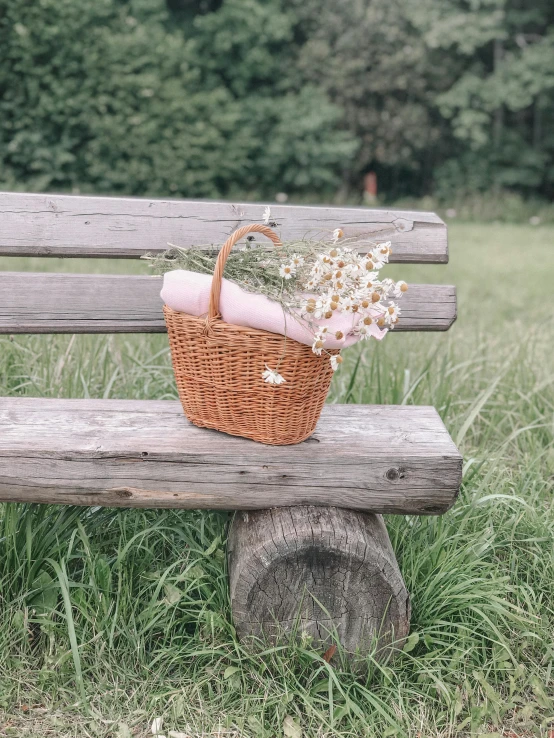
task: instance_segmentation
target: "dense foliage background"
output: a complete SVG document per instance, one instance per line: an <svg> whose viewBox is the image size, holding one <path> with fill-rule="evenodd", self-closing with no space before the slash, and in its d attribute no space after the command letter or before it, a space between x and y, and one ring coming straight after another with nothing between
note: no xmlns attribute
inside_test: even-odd
<svg viewBox="0 0 554 738"><path fill-rule="evenodd" d="M359 196L365 172L377 171L381 190L388 199L432 193L445 201L457 194L511 189L526 195L554 195L554 3L545 0L389 0L94 0L0 0L0 186L5 189L56 190L200 197L227 196L272 197L281 190L291 195L345 199Z"/></svg>

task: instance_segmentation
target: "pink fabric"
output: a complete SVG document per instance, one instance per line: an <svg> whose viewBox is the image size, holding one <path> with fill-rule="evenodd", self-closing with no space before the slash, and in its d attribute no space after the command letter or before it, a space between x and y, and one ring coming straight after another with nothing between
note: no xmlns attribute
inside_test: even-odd
<svg viewBox="0 0 554 738"><path fill-rule="evenodd" d="M284 335L304 344L311 345L314 339L309 329L298 320L285 312L280 304L262 295L246 292L234 283L224 278L222 282L219 308L223 320L227 323L264 330ZM172 309L198 317L207 314L212 280L212 276L184 270L174 270L165 274L161 294L162 301ZM351 313L334 313L332 319L313 321L317 325L328 328L328 335L325 342L325 348L345 348L359 341L359 336L352 331L359 318ZM370 325L371 335L380 340L386 335L387 329L381 330L374 324ZM345 336L344 340L339 341L333 335L340 330Z"/></svg>

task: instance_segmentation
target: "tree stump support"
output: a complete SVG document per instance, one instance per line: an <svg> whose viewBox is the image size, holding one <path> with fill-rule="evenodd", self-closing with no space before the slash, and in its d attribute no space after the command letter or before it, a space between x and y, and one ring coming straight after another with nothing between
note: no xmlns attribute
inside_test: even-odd
<svg viewBox="0 0 554 738"><path fill-rule="evenodd" d="M284 636L294 634L311 636L314 647L327 648L338 640L348 653L364 655L377 644L376 653L381 659L388 653L391 643L400 648L410 629L410 601L381 515L331 507L296 506L235 513L229 534L228 551L231 602L237 635L244 641L253 636L274 643Z"/></svg>

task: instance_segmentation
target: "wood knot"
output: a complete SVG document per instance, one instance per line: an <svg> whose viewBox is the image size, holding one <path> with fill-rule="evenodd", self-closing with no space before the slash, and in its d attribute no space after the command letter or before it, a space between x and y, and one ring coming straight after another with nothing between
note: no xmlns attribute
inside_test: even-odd
<svg viewBox="0 0 554 738"><path fill-rule="evenodd" d="M115 494L119 497L124 498L129 498L133 496L133 495L132 491L128 488L121 488L114 490Z"/></svg>
<svg viewBox="0 0 554 738"><path fill-rule="evenodd" d="M405 476L405 468L390 468L386 473L386 478L390 481L395 481L398 479L403 479Z"/></svg>

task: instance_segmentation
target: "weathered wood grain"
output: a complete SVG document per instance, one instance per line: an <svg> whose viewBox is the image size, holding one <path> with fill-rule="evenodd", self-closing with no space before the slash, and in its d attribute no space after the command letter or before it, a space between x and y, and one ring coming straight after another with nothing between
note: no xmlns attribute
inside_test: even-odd
<svg viewBox="0 0 554 738"><path fill-rule="evenodd" d="M374 646L381 660L389 654L391 642L398 650L409 632L410 602L382 516L331 507L300 506L295 507L236 513L231 526L228 541L230 592L234 622L239 638L247 641L254 637L274 643L293 634L300 638L311 635L313 648L323 651L338 640L348 653L364 657Z"/></svg>
<svg viewBox="0 0 554 738"><path fill-rule="evenodd" d="M0 272L0 333L98 333L165 332L160 294L162 277L127 275L106 275ZM400 300L402 311L401 319L394 331L443 331L449 329L456 317L456 292L454 287L442 285L410 285L410 289Z"/></svg>
<svg viewBox="0 0 554 738"><path fill-rule="evenodd" d="M439 514L449 508L455 500L461 480L461 458L434 407L333 405L326 406L313 437L295 446L272 447L193 426L184 417L179 403L170 401L77 400L2 398L0 402L0 500L123 507L245 509L308 504L331 505L383 513Z"/></svg>
<svg viewBox="0 0 554 738"><path fill-rule="evenodd" d="M265 204L175 200L93 197L44 194L0 193L0 255L137 258L147 252L165 250L168 242L184 247L194 244L222 244L237 227L261 221ZM448 261L447 232L444 222L434 213L360 208L290 206L276 204L271 206L272 219L278 232L284 240L308 238L328 238L335 228L342 227L347 237L359 237L361 244L391 240L393 247L391 262L413 262L444 263Z"/></svg>

